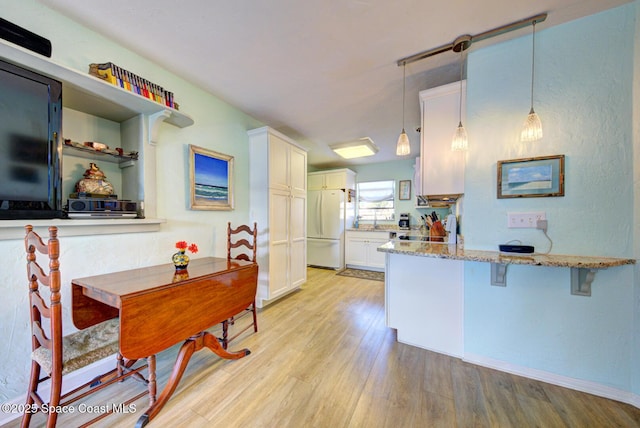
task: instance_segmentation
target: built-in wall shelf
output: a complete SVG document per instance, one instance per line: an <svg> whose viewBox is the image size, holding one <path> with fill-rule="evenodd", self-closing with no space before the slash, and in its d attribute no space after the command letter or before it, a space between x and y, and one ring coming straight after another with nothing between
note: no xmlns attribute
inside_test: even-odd
<svg viewBox="0 0 640 428"><path fill-rule="evenodd" d="M543 254L507 254L495 251L473 250L466 250L462 247L454 244L408 241L391 241L378 248L378 251L416 256L491 263L491 285L506 286L507 265L528 265L571 268L571 294L585 296L591 296L591 286L597 270L637 263L635 259L591 256Z"/></svg>
<svg viewBox="0 0 640 428"><path fill-rule="evenodd" d="M97 150L96 149L65 145L63 147L63 153L86 159L110 162L119 164L120 168L131 166L138 158L137 154L135 155L121 155Z"/></svg>
<svg viewBox="0 0 640 428"><path fill-rule="evenodd" d="M61 81L63 88L62 99L64 107L81 113L90 120L116 122L120 131L119 141L112 141L114 147L120 147L131 156L123 156L95 151L70 149L64 144L62 150L68 155L117 163L120 168L122 188L117 192L121 199L144 202L146 215L150 218L155 218L157 214L156 146L159 139L163 122L182 128L194 125L193 119L182 112L113 85L89 74L89 64L76 66L80 71L60 64L53 60L6 41L0 39L0 59L31 71ZM87 235L159 230L159 224L164 221L143 219L91 219L56 220L46 221L38 220L39 224L53 224L64 227L62 234ZM22 238L25 234L21 227L28 222L18 220L13 227L11 220L1 220L0 225L0 239ZM73 126L63 118L63 129L72 130ZM139 153L139 160L135 160L132 153ZM89 142L93 136L86 136Z"/></svg>
<svg viewBox="0 0 640 428"><path fill-rule="evenodd" d="M180 128L194 125L193 119L184 113L113 85L88 74L89 63L85 66L88 72L84 73L59 64L50 59L31 52L16 45L0 40L0 58L20 66L61 81L63 85L63 106L120 123L132 118L141 114L150 116L159 112L167 112L167 116L164 121Z"/></svg>

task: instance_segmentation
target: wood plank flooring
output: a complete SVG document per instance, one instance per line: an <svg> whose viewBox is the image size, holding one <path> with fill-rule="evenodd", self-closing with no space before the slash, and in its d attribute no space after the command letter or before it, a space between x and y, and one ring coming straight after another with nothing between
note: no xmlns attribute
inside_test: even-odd
<svg viewBox="0 0 640 428"><path fill-rule="evenodd" d="M337 276L334 271L309 268L307 282L301 290L259 311L259 333L248 332L230 345L230 349L248 348L253 352L248 357L235 361L221 360L206 349L194 355L178 388L167 405L147 427L320 427L382 427L640 427L640 409L626 404L469 364L460 360L396 342L395 333L384 325L384 286L383 282ZM147 398L136 401L136 413L113 415L93 426L99 427L133 427L147 405ZM158 356L159 389L164 387L178 350L174 347ZM142 385L127 380L114 391L101 392L88 399L93 404L109 401L124 388L144 389ZM77 415L61 415L58 427L78 427L85 418ZM42 425L42 418L35 418L32 426ZM12 428L20 425L17 420L5 426Z"/></svg>

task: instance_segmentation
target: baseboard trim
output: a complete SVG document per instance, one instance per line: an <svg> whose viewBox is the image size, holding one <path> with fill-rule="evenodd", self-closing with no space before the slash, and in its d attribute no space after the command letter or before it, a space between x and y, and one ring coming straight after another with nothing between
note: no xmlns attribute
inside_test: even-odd
<svg viewBox="0 0 640 428"><path fill-rule="evenodd" d="M89 379L103 374L116 367L115 354L68 374L63 377L62 393L65 393L83 384ZM12 413L0 412L0 427L14 420L22 417L22 413ZM26 393L7 401L3 404L22 406L26 401ZM45 381L41 386L41 396L48 401L49 391L49 381ZM29 388L26 383L24 386L25 390Z"/></svg>
<svg viewBox="0 0 640 428"><path fill-rule="evenodd" d="M578 379L549 372L513 364L507 362L473 354L465 353L463 361L513 374L567 388L622 402L632 405L640 409L640 396L630 392L611 387L595 382Z"/></svg>

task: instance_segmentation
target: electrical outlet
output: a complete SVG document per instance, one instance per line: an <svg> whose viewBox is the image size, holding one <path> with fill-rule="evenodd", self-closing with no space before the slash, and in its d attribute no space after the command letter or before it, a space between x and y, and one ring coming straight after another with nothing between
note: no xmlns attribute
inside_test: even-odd
<svg viewBox="0 0 640 428"><path fill-rule="evenodd" d="M546 220L546 212L508 212L507 215L508 224L508 228L536 228L538 220Z"/></svg>

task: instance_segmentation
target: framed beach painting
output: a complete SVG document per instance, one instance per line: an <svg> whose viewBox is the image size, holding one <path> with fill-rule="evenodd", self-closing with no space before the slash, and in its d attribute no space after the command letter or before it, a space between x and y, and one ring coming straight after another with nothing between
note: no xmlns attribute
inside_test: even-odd
<svg viewBox="0 0 640 428"><path fill-rule="evenodd" d="M233 199L233 169L234 157L192 145L189 145L189 163L190 203L189 208L193 210L231 210L234 208Z"/></svg>
<svg viewBox="0 0 640 428"><path fill-rule="evenodd" d="M549 156L502 161L498 161L497 176L497 198L551 197L558 196L564 196L564 155Z"/></svg>

